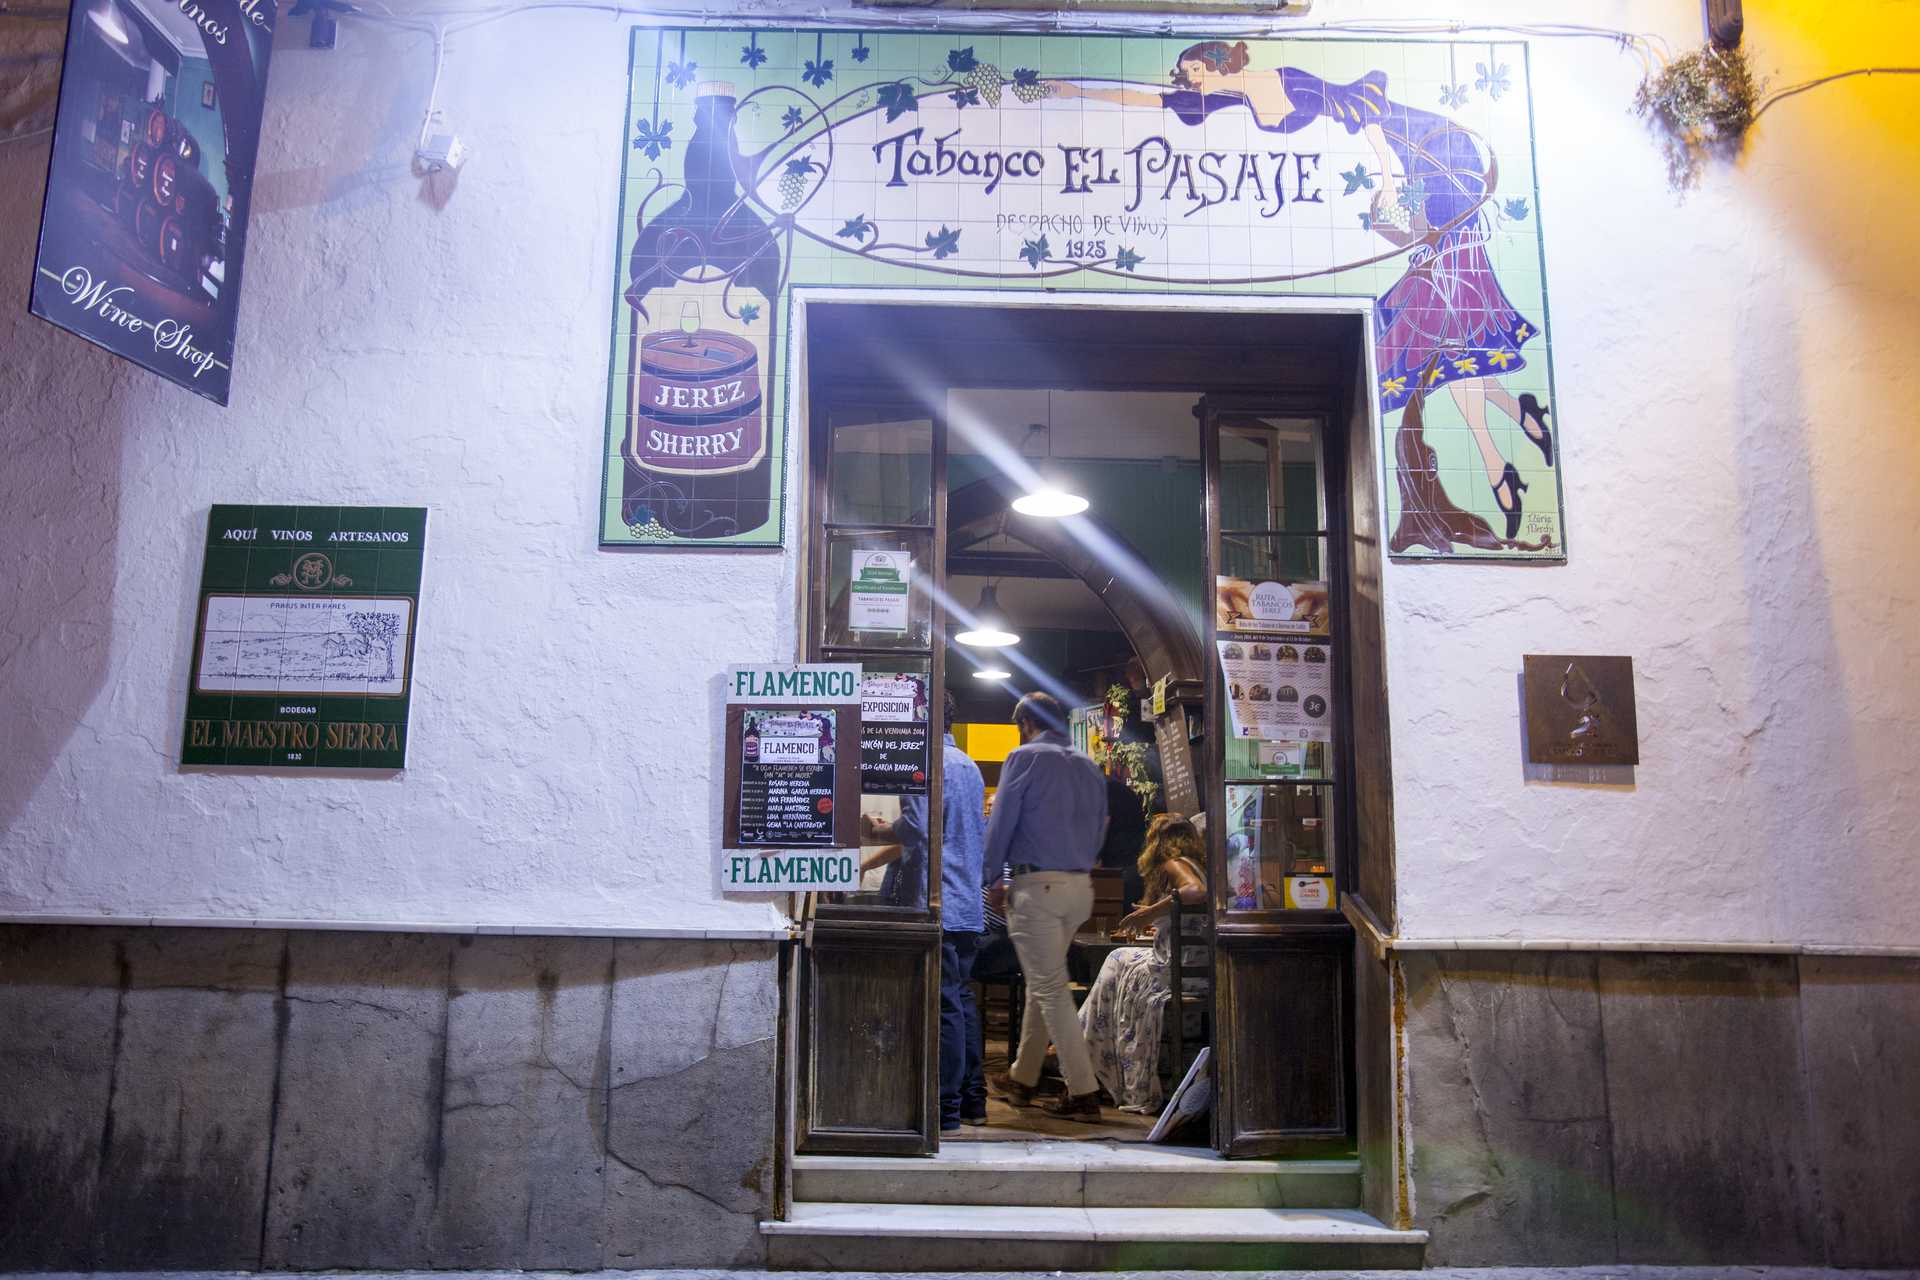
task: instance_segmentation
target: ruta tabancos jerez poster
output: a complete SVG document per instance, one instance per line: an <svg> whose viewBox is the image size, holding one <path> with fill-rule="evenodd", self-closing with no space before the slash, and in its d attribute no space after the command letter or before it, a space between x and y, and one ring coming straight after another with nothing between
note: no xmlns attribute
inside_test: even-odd
<svg viewBox="0 0 1920 1280"><path fill-rule="evenodd" d="M275 0L73 0L30 308L33 313L223 405L228 402L239 286L263 98L277 12Z"/></svg>

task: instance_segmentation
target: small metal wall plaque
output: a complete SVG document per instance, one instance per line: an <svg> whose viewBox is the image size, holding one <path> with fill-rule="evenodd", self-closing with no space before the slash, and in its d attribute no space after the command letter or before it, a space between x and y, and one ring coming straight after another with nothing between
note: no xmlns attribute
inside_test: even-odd
<svg viewBox="0 0 1920 1280"><path fill-rule="evenodd" d="M1562 765L1638 765L1639 755L1631 657L1582 655L1524 655L1524 687L1528 761L1533 764Z"/></svg>

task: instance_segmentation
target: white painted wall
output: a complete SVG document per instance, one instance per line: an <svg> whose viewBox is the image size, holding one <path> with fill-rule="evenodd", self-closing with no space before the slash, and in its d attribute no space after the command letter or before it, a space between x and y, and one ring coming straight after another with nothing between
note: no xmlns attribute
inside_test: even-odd
<svg viewBox="0 0 1920 1280"><path fill-rule="evenodd" d="M778 925L772 901L721 901L712 889L714 671L730 663L792 656L793 553L651 556L602 552L593 546L627 49L625 24L597 14L508 17L452 41L440 101L476 154L455 185L424 186L406 170L431 55L425 38L345 22L338 51L307 52L303 22L287 22L272 74L231 408L223 412L9 308L0 321L0 408L9 455L0 476L0 913L735 929ZM1414 937L1600 938L1900 945L1920 902L1911 860L1920 770L1907 748L1920 714L1916 597L1920 272L1912 246L1914 81L1854 81L1793 99L1765 118L1747 158L1679 206L1627 105L1639 64L1604 41L1537 40L1531 57L1572 563L1562 568L1419 564L1390 569L1387 588L1403 932ZM176 765L205 507L245 501L425 504L433 509L409 770L391 778L182 772ZM1643 762L1632 789L1527 783L1520 758L1516 675L1527 651L1628 652L1638 668ZM1898 3L1853 4L1844 40L1783 0L1749 3L1749 47L1781 83L1864 61L1920 61ZM0 271L26 289L46 154L45 140L0 146ZM1587 20L1693 39L1697 4L1588 5ZM1427 16L1426 5L1320 1L1315 18ZM1474 3L1452 16L1522 22L1537 5Z"/></svg>

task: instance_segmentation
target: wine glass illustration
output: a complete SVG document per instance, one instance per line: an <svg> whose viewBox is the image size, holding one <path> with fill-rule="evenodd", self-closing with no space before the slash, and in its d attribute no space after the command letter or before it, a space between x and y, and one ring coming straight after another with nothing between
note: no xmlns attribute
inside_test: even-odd
<svg viewBox="0 0 1920 1280"><path fill-rule="evenodd" d="M1601 697L1588 676L1576 663L1569 663L1559 688L1559 697L1580 714L1567 736L1575 744L1574 755L1582 755L1588 742L1597 741L1602 731L1604 710L1601 705Z"/></svg>
<svg viewBox="0 0 1920 1280"><path fill-rule="evenodd" d="M694 300L687 300L682 307L679 327L686 336L686 346L691 348L697 345L694 338L700 327L701 321L701 311L699 303Z"/></svg>

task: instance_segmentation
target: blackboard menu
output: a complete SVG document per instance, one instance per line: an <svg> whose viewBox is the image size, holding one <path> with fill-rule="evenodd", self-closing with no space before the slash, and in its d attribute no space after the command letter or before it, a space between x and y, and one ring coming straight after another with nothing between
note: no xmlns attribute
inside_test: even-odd
<svg viewBox="0 0 1920 1280"><path fill-rule="evenodd" d="M1197 784L1192 765L1192 749L1185 710L1176 704L1154 722L1156 742L1161 762L1165 804L1167 811L1176 815L1190 817L1200 810Z"/></svg>

